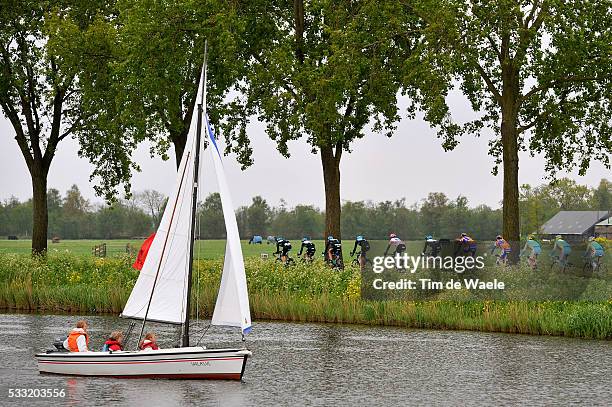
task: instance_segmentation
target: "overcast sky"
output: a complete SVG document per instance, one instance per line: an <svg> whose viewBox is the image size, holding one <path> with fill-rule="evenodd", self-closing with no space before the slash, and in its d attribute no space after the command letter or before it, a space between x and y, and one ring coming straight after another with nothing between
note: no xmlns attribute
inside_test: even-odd
<svg viewBox="0 0 612 407"><path fill-rule="evenodd" d="M351 154L343 154L341 168L341 196L343 200L364 200L379 201L406 198L408 203L418 202L432 192L443 192L453 199L460 194L467 197L471 207L482 203L499 208L502 195L502 175L491 175L493 159L487 155L489 137L464 137L460 145L452 152L444 152L434 132L420 116L413 120L402 119L392 139L369 131L367 136L353 143ZM225 157L225 165L235 206L249 204L253 196L260 195L276 206L282 197L291 206L301 203L313 204L324 209L324 194L320 156L312 154L303 140L290 143L291 158L285 159L275 150L275 145L264 133L265 126L253 120L249 128L254 154L254 165L242 172L233 156ZM14 139L13 129L6 118L0 117L0 200L15 196L22 200L31 197L31 181L23 158ZM77 184L84 196L94 203L103 202L95 193L89 181L91 167L87 160L78 158L78 143L71 139L60 143L49 174L49 188L57 188L63 193L73 184ZM175 176L174 156L164 162L159 157L149 158L149 145L143 144L136 153L136 159L143 171L134 175L132 184L134 192L152 188L168 195ZM532 158L527 154L520 154L520 183L536 185L545 181L544 163L541 157ZM596 186L601 178L612 178L612 174L599 163L594 163L585 177L579 177L575 171L567 175L583 184ZM456 94L450 97L454 118L460 123L475 117L464 98ZM205 194L217 189L213 176L208 183L205 175L213 169L209 155L205 154L204 176L203 181ZM406 99L400 99L402 114L407 104Z"/></svg>

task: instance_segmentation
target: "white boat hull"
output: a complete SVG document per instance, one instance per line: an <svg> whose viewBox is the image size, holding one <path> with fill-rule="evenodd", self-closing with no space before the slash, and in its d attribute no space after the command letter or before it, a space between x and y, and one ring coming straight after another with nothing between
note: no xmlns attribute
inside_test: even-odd
<svg viewBox="0 0 612 407"><path fill-rule="evenodd" d="M238 380L242 378L248 357L253 354L247 349L207 349L200 347L190 347L134 352L77 352L73 353L63 352L41 353L36 355L40 373L81 376L98 376L128 378L158 378L181 379L217 379Z"/></svg>

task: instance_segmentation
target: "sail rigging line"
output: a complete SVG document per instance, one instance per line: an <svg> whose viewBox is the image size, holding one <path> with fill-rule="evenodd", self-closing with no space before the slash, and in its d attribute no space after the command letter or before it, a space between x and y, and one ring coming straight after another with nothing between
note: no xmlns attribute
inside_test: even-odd
<svg viewBox="0 0 612 407"><path fill-rule="evenodd" d="M213 324L210 324L204 328L202 333L198 339L197 343L196 341L196 346L199 346L203 338L208 331L212 325Z"/></svg>
<svg viewBox="0 0 612 407"><path fill-rule="evenodd" d="M142 338L148 314L152 300L155 290L156 285L158 280L159 274L164 256L166 247L172 226L175 213L178 202L180 196L180 192L182 188L185 175L188 165L187 165L191 152L192 151L188 151L186 157L186 164L181 175L181 178L179 186L179 190L176 197L173 208L170 220L164 241L160 258L156 272L153 284L144 317L140 333L138 339L138 344Z"/></svg>

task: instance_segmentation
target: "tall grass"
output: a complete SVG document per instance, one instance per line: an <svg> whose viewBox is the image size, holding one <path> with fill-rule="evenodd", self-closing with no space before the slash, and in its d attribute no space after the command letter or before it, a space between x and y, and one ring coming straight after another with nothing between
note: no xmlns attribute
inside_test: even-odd
<svg viewBox="0 0 612 407"><path fill-rule="evenodd" d="M318 263L287 268L273 262L253 258L245 260L252 313L255 319L315 322L328 322L399 326L419 328L454 329L612 339L612 301L589 302L583 301L463 301L449 300L417 301L376 301L362 300L360 294L361 276L358 270L349 268L341 272L331 270ZM51 253L44 259L22 254L0 254L0 308L30 311L91 313L120 313L139 273L131 268L131 260L126 257L99 259L65 253ZM193 301L201 317L209 317L213 310L223 264L222 260L203 260L195 262Z"/></svg>

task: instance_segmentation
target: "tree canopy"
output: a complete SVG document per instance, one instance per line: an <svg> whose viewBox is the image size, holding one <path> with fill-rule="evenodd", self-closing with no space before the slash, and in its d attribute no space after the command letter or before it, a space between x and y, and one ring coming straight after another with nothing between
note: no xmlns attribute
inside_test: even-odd
<svg viewBox="0 0 612 407"><path fill-rule="evenodd" d="M612 110L610 103L612 92L612 13L609 1L507 0L493 2L460 0L411 1L412 10L427 24L422 43L407 61L405 77L406 90L416 106L426 111L425 119L437 127L445 149L453 150L462 134L479 135L485 127L495 134L489 144L490 153L503 168L504 182L504 233L508 239L517 240L519 233L518 201L519 197L518 168L518 151L527 151L533 155L542 153L546 161L546 169L552 178L558 169L567 170L577 165L582 175L587 170L592 160L601 160L608 168L612 145L610 129ZM480 117L466 123L453 121L447 102L447 94L457 85Z"/></svg>
<svg viewBox="0 0 612 407"><path fill-rule="evenodd" d="M371 124L373 130L391 136L399 118L396 98L400 87L398 72L413 43L406 33L411 32L417 23L399 1L286 1L260 0L239 3L235 20L239 29L236 34L235 59L239 67L235 85L237 94L224 111L223 129L231 141L243 143L247 141L239 135L244 134L248 120L253 116L265 123L268 136L277 143L277 149L283 156L289 156L288 142L305 137L313 152L321 155L326 197L326 233L338 236L340 232L340 160L344 151L349 151L351 142L366 135Z"/></svg>
<svg viewBox="0 0 612 407"><path fill-rule="evenodd" d="M103 1L88 3L69 1L20 1L6 0L0 9L0 106L13 127L15 139L19 147L31 176L33 193L32 206L33 223L32 250L36 253L43 253L47 247L47 177L59 143L80 130L84 119L81 108L83 81L79 81L77 67L64 52L60 52L61 46L70 48L79 38L65 37L61 38L54 21L62 15L68 15L82 31L95 26L97 11L106 6Z"/></svg>

